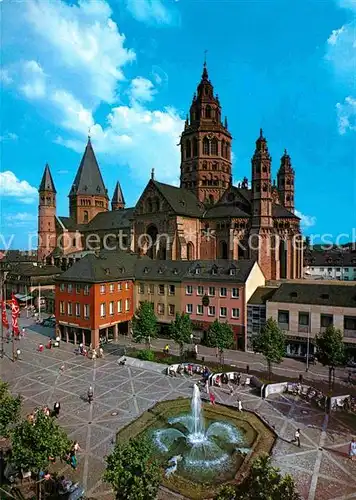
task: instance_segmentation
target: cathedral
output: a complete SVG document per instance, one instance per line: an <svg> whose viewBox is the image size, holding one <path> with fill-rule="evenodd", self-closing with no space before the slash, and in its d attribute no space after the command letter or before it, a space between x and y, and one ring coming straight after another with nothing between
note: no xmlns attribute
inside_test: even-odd
<svg viewBox="0 0 356 500"><path fill-rule="evenodd" d="M69 194L69 217L56 216L56 191L50 168L46 165L39 189L38 231L39 235L38 254L40 260L55 263L73 260L80 252L93 248L94 239L98 247L107 246L113 249L113 242L129 251L145 254L153 259L174 260L256 259L267 279L301 278L303 262L300 221L294 212L294 186L295 174L287 151L282 155L276 181L272 181L271 160L266 139L260 129L251 163L251 182L245 178L241 184L234 187L232 177L231 148L232 139L226 118L222 119L221 106L204 64L201 80L194 95L180 140L181 159L180 170L180 187L164 184L155 179L153 170L149 181L135 207L127 209L119 181L116 186L109 211L109 198L91 142L90 137Z"/></svg>

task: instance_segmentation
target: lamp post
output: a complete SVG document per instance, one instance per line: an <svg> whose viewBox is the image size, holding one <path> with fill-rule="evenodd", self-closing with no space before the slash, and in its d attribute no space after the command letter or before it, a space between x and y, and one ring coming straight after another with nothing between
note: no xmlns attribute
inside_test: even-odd
<svg viewBox="0 0 356 500"><path fill-rule="evenodd" d="M309 358L310 340L310 320L308 324L307 335L307 347L306 364L306 372L308 372L309 368Z"/></svg>

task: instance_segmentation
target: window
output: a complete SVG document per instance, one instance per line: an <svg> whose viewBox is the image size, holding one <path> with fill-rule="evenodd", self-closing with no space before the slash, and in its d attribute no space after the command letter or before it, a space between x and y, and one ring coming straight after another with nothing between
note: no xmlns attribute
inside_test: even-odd
<svg viewBox="0 0 356 500"><path fill-rule="evenodd" d="M186 295L192 295L193 291L193 287L191 285L187 285L186 288Z"/></svg>
<svg viewBox="0 0 356 500"><path fill-rule="evenodd" d="M199 304L197 306L197 315L203 315L203 305Z"/></svg>
<svg viewBox="0 0 356 500"><path fill-rule="evenodd" d="M111 316L114 315L114 303L112 300L109 304L109 313Z"/></svg>
<svg viewBox="0 0 356 500"><path fill-rule="evenodd" d="M340 272L342 270L340 268L336 268L336 272Z"/></svg>
<svg viewBox="0 0 356 500"><path fill-rule="evenodd" d="M100 294L105 294L105 285L100 285Z"/></svg>
<svg viewBox="0 0 356 500"><path fill-rule="evenodd" d="M84 211L84 223L87 223L88 222L89 214L88 216L88 211Z"/></svg>
<svg viewBox="0 0 356 500"><path fill-rule="evenodd" d="M305 327L309 326L309 313L305 312L299 312L299 326L301 326Z"/></svg>
<svg viewBox="0 0 356 500"><path fill-rule="evenodd" d="M100 306L100 315L102 318L106 316L106 305L105 303L101 303Z"/></svg>
<svg viewBox="0 0 356 500"><path fill-rule="evenodd" d="M114 293L114 284L110 284L109 287L109 291L110 293Z"/></svg>
<svg viewBox="0 0 356 500"><path fill-rule="evenodd" d="M240 315L240 311L239 308L232 308L232 318L234 319L238 319Z"/></svg>
<svg viewBox="0 0 356 500"><path fill-rule="evenodd" d="M186 307L186 312L187 314L191 314L193 311L193 305L191 304L187 304Z"/></svg>
<svg viewBox="0 0 356 500"><path fill-rule="evenodd" d="M197 289L197 295L201 295L200 296L204 294L204 287L202 286L198 286Z"/></svg>
<svg viewBox="0 0 356 500"><path fill-rule="evenodd" d="M231 268L229 272L230 276L232 276L236 275L236 270L235 268Z"/></svg>
<svg viewBox="0 0 356 500"><path fill-rule="evenodd" d="M86 285L84 287L84 295L89 295L89 287L90 286Z"/></svg>
<svg viewBox="0 0 356 500"><path fill-rule="evenodd" d="M129 290L129 282L126 282L125 285L125 290Z"/></svg>
<svg viewBox="0 0 356 500"><path fill-rule="evenodd" d="M175 312L175 305L171 304L170 303L168 307L169 309L169 315L174 316Z"/></svg>
<svg viewBox="0 0 356 500"><path fill-rule="evenodd" d="M80 317L81 313L80 308L80 303L76 303L75 306L75 313L76 317Z"/></svg>
<svg viewBox="0 0 356 500"><path fill-rule="evenodd" d="M159 315L164 315L164 304L162 303L158 303L157 306L157 311Z"/></svg>
<svg viewBox="0 0 356 500"><path fill-rule="evenodd" d="M64 309L65 307L65 303L62 301L60 301L60 314L63 315L64 315L65 311Z"/></svg>
<svg viewBox="0 0 356 500"><path fill-rule="evenodd" d="M169 295L173 296L174 294L175 296L175 285L169 285Z"/></svg>
<svg viewBox="0 0 356 500"><path fill-rule="evenodd" d="M209 287L209 290L208 295L211 296L215 296L215 287Z"/></svg>
<svg viewBox="0 0 356 500"><path fill-rule="evenodd" d="M232 298L239 298L239 289L237 288L232 288Z"/></svg>
<svg viewBox="0 0 356 500"><path fill-rule="evenodd" d="M127 313L130 309L130 299L125 299L125 310Z"/></svg>
<svg viewBox="0 0 356 500"><path fill-rule="evenodd" d="M84 318L87 319L90 317L90 306L87 304L85 304L84 307Z"/></svg>
<svg viewBox="0 0 356 500"><path fill-rule="evenodd" d="M64 283L61 283L60 286L60 291L64 292L63 291L65 290L65 286Z"/></svg>
<svg viewBox="0 0 356 500"><path fill-rule="evenodd" d="M349 268L344 268L345 273L346 272L349 272Z"/></svg>
<svg viewBox="0 0 356 500"><path fill-rule="evenodd" d="M203 154L205 155L209 155L210 153L210 146L208 138L205 137L203 140Z"/></svg>
<svg viewBox="0 0 356 500"><path fill-rule="evenodd" d="M71 316L72 314L72 303L70 302L68 302L67 307L68 315Z"/></svg>
<svg viewBox="0 0 356 500"><path fill-rule="evenodd" d="M220 317L226 317L227 315L227 308L225 307L220 307Z"/></svg>
<svg viewBox="0 0 356 500"><path fill-rule="evenodd" d="M195 272L196 275L199 275L200 273L200 267L196 267Z"/></svg>
<svg viewBox="0 0 356 500"><path fill-rule="evenodd" d="M211 154L215 156L219 155L218 154L218 142L216 138L213 138L211 142Z"/></svg>
<svg viewBox="0 0 356 500"><path fill-rule="evenodd" d="M278 311L278 322L280 326L288 326L289 324L289 311Z"/></svg>
<svg viewBox="0 0 356 500"><path fill-rule="evenodd" d="M322 328L326 328L333 325L333 315L325 314L321 314L320 317L320 324Z"/></svg>
<svg viewBox="0 0 356 500"><path fill-rule="evenodd" d="M120 283L118 283L117 288L117 289L119 293L122 289L122 284Z"/></svg>
<svg viewBox="0 0 356 500"><path fill-rule="evenodd" d="M80 294L81 288L79 284L76 284L76 294Z"/></svg>
<svg viewBox="0 0 356 500"><path fill-rule="evenodd" d="M72 293L72 284L69 283L68 286L68 293Z"/></svg>
<svg viewBox="0 0 356 500"><path fill-rule="evenodd" d="M159 288L158 292L160 295L164 295L165 291L165 285L163 284L159 284L158 288Z"/></svg>
<svg viewBox="0 0 356 500"><path fill-rule="evenodd" d="M349 317L345 316L344 319L344 330L352 330L356 331L356 317Z"/></svg>
<svg viewBox="0 0 356 500"><path fill-rule="evenodd" d="M225 287L221 287L220 290L220 297L226 297L227 295L227 289Z"/></svg>
<svg viewBox="0 0 356 500"><path fill-rule="evenodd" d="M209 306L208 309L208 315L211 316L215 316L215 306Z"/></svg>
<svg viewBox="0 0 356 500"><path fill-rule="evenodd" d="M122 313L122 300L118 300L117 303L117 311L118 313Z"/></svg>
<svg viewBox="0 0 356 500"><path fill-rule="evenodd" d="M140 294L144 294L144 285L143 283L139 283L138 289L138 293Z"/></svg>
<svg viewBox="0 0 356 500"><path fill-rule="evenodd" d="M323 272L324 270L324 268L322 266L320 269L320 272Z"/></svg>
<svg viewBox="0 0 356 500"><path fill-rule="evenodd" d="M148 293L150 294L154 294L154 284L149 284L148 287Z"/></svg>

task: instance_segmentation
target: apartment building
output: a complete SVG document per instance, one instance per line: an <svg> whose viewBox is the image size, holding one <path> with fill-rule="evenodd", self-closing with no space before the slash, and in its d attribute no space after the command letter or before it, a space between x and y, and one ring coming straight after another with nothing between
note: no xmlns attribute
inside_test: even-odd
<svg viewBox="0 0 356 500"><path fill-rule="evenodd" d="M332 250L327 252L315 251L306 253L304 261L304 277L307 279L322 279L348 281L356 281L356 250L352 250L352 248L347 248L342 251Z"/></svg>
<svg viewBox="0 0 356 500"><path fill-rule="evenodd" d="M99 254L88 254L77 262L56 280L56 320L61 332L62 340L89 345L98 346L100 337L104 336L108 338L117 339L119 333L128 333L130 326L130 322L134 313L134 276L135 266L138 256L124 252L103 252Z"/></svg>
<svg viewBox="0 0 356 500"><path fill-rule="evenodd" d="M356 285L349 283L331 283L316 282L296 283L283 283L275 289L256 290L249 303L249 309L252 313L252 317L248 315L248 347L252 345L253 334L257 333L258 329L253 323L253 311L257 315L257 306L260 312L260 328L263 324L262 312L265 307L265 318L271 317L276 320L279 326L287 334L287 355L294 356L304 356L308 350L311 354L315 351L314 340L316 335L332 324L343 332L345 344L352 356L356 353Z"/></svg>

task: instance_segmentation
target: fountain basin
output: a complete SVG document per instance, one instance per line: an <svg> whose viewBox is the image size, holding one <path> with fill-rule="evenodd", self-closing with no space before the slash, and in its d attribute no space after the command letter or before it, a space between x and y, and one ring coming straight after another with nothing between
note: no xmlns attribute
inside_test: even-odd
<svg viewBox="0 0 356 500"><path fill-rule="evenodd" d="M214 497L222 484L238 481L248 472L252 460L264 453L270 453L276 437L274 433L252 412L237 412L235 408L219 405L213 406L207 403L203 403L201 408L205 423L205 429L217 423L228 423L230 428L237 429L244 435L245 443L249 450L246 456L234 453L235 443L230 442L221 455L210 457L211 463L209 468L194 466L187 469L180 462L175 473L169 477L165 477L164 472L167 465L167 461L175 455L179 455L180 451L185 452L193 446L202 447L206 438L205 433L201 431L200 436L190 436L177 442L178 448L168 449L165 453L155 447L155 458L162 464L163 478L162 484L169 489L195 500ZM122 442L143 434L148 434L153 439L157 431L172 428L170 422L175 421L184 415L189 416L191 409L191 400L180 398L175 400L158 403L151 409L145 412L137 419L118 432L118 439ZM184 434L186 427L174 422L174 428ZM218 469L211 474L208 469L213 467ZM230 467L225 466L227 459Z"/></svg>

